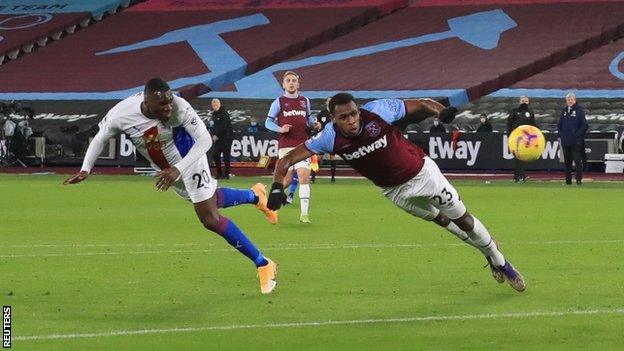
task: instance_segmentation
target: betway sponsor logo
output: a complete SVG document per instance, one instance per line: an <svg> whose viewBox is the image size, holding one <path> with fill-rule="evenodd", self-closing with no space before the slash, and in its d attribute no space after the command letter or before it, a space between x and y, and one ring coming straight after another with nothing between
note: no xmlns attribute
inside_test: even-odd
<svg viewBox="0 0 624 351"><path fill-rule="evenodd" d="M371 153L375 151L386 147L388 143L387 142L387 135L382 136L384 137L378 139L372 143L368 145L360 147L355 152L348 154L341 155L347 160L357 159Z"/></svg>
<svg viewBox="0 0 624 351"><path fill-rule="evenodd" d="M284 117L301 116L305 117L307 114L307 112L306 111L298 110L292 110L288 111L283 111L282 113Z"/></svg>
<svg viewBox="0 0 624 351"><path fill-rule="evenodd" d="M433 159L460 159L467 160L467 165L472 166L475 164L481 144L481 141L458 141L455 150L453 150L451 141L443 141L441 137L430 137L429 142L429 156Z"/></svg>
<svg viewBox="0 0 624 351"><path fill-rule="evenodd" d="M541 159L549 159L551 160L558 159L559 141L555 140L556 141L546 141L545 148L542 154ZM502 143L503 149L503 157L509 160L514 158L513 154L510 151L508 147L508 136L504 134Z"/></svg>
<svg viewBox="0 0 624 351"><path fill-rule="evenodd" d="M278 140L258 140L253 136L249 136L245 135L241 140L232 140L231 156L238 158L242 157L249 158L257 158L264 155L267 155L271 157L277 157L278 153Z"/></svg>

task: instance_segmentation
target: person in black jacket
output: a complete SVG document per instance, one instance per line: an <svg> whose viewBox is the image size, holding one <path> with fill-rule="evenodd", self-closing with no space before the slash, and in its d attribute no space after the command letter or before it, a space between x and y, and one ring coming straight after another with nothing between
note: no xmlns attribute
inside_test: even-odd
<svg viewBox="0 0 624 351"><path fill-rule="evenodd" d="M229 114L222 105L219 99L212 99L212 118L214 122L213 147L213 155L217 173L216 176L217 179L229 179L230 169L230 160L231 148L233 137L233 130L232 128ZM224 172L222 172L221 163L221 155L222 153L225 166Z"/></svg>
<svg viewBox="0 0 624 351"><path fill-rule="evenodd" d="M480 116L480 124L476 131L477 132L492 132L493 130L492 126L487 117L487 114L483 113Z"/></svg>
<svg viewBox="0 0 624 351"><path fill-rule="evenodd" d="M332 98L327 98L324 105L324 109L319 112L316 117L318 122L321 123L321 130L325 128L325 127L332 119L331 113L329 111L329 102ZM336 167L336 162L334 154L329 154L331 181L333 183L335 183Z"/></svg>
<svg viewBox="0 0 624 351"><path fill-rule="evenodd" d="M558 124L558 131L565 164L565 178L568 185L572 184L572 161L574 161L576 168L575 176L577 185L582 185L583 158L582 153L584 153L584 136L588 127L584 110L576 103L576 99L573 93L566 94L566 107L563 108Z"/></svg>
<svg viewBox="0 0 624 351"><path fill-rule="evenodd" d="M519 107L511 110L507 122L507 132L509 136L514 129L522 125L529 125L536 126L534 112L529 106L529 97L522 95L519 100ZM525 182L527 178L524 171L524 162L514 157L514 182Z"/></svg>
<svg viewBox="0 0 624 351"><path fill-rule="evenodd" d="M444 125L440 123L439 119L438 118L434 118L432 126L430 128L429 132L433 134L437 134L446 133L446 129Z"/></svg>

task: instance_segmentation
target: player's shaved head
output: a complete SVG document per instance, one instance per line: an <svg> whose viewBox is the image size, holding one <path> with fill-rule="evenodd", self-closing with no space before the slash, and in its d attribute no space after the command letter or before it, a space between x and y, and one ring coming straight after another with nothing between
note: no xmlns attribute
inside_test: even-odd
<svg viewBox="0 0 624 351"><path fill-rule="evenodd" d="M144 93L147 95L151 94L155 92L163 92L163 93L171 90L167 82L160 78L154 78L149 80L146 84L144 89Z"/></svg>
<svg viewBox="0 0 624 351"><path fill-rule="evenodd" d="M343 134L348 137L357 135L361 129L361 120L360 113L353 96L347 93L339 93L334 95L329 102L329 110L332 116L332 120L334 124L339 130Z"/></svg>
<svg viewBox="0 0 624 351"><path fill-rule="evenodd" d="M328 109L333 116L336 106L339 105L343 105L347 104L351 102L355 102L355 99L351 94L342 92L337 94L330 98L328 105Z"/></svg>
<svg viewBox="0 0 624 351"><path fill-rule="evenodd" d="M144 100L141 107L142 112L148 117L151 118L158 119L164 122L168 121L172 114L173 106L173 94L167 82L160 78L152 78L146 84L144 90Z"/></svg>

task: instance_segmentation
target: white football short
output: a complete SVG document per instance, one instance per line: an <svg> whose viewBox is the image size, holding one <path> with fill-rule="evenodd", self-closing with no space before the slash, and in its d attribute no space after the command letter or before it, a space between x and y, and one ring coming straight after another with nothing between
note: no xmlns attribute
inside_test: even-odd
<svg viewBox="0 0 624 351"><path fill-rule="evenodd" d="M192 166L182 173L181 179L174 183L172 187L179 196L194 203L202 202L210 198L214 195L217 188L217 181L211 177L210 170L206 156L204 155Z"/></svg>
<svg viewBox="0 0 624 351"><path fill-rule="evenodd" d="M428 220L432 220L441 212L451 219L457 219L466 213L466 208L456 190L443 175L435 162L428 157L425 157L423 168L415 177L400 185L392 187L382 188L382 194L396 205L412 215Z"/></svg>
<svg viewBox="0 0 624 351"><path fill-rule="evenodd" d="M311 169L311 160L312 159L308 158L294 164L294 165L289 168L289 170L295 170L300 168ZM289 147L291 148L279 148L278 151L278 158L280 159L284 157L287 153L294 149L294 147Z"/></svg>

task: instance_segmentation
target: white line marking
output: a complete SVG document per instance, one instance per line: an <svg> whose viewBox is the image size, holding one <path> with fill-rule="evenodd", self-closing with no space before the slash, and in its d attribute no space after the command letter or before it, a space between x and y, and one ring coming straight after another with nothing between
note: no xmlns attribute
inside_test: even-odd
<svg viewBox="0 0 624 351"><path fill-rule="evenodd" d="M48 247L68 247L72 248L85 247L135 247L168 246L213 246L213 244L201 243L173 243L169 244L165 243L152 243L122 244L109 244L103 243L105 244L26 244L4 245L0 245L0 248L25 248Z"/></svg>
<svg viewBox="0 0 624 351"><path fill-rule="evenodd" d="M323 250L346 249L371 249L406 248L458 247L462 247L467 245L463 243L435 244L335 244L327 243L310 245L302 244L288 244L284 246L266 246L263 251L300 250ZM14 254L8 255L0 255L0 258L20 258L53 257L86 256L106 256L129 255L152 254L174 254L195 253L228 252L235 249L227 247L220 249L175 250L156 250L120 252L116 251L96 252L53 253ZM517 242L505 243L504 246L525 245L557 245L590 244L603 244L624 243L624 240L587 240L585 241L549 241Z"/></svg>
<svg viewBox="0 0 624 351"><path fill-rule="evenodd" d="M624 313L624 308L610 309L577 311L543 311L514 313L463 315L410 317L402 318L342 320L312 321L308 322L252 324L217 326L209 326L174 328L131 330L122 330L94 333L56 334L47 335L15 336L14 340L74 339L77 338L88 338L118 336L152 334L175 333L205 331L224 330L256 329L265 328L289 328L314 327L340 325L377 324L388 323L402 323L436 321L468 320L481 319L516 318L549 317L579 315L618 314Z"/></svg>

